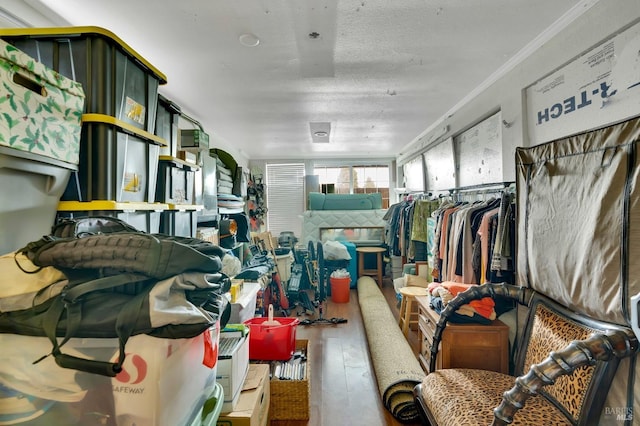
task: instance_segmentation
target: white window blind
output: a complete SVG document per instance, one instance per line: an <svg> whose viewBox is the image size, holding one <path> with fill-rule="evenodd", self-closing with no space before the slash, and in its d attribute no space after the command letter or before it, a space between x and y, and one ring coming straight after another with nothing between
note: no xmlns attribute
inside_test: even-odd
<svg viewBox="0 0 640 426"><path fill-rule="evenodd" d="M267 176L266 187L267 215L267 229L271 232L272 236L277 237L284 231L291 231L300 240L302 236L302 224L301 217L303 213L305 204L304 195L304 183L305 167L303 162L298 164L266 164L266 171Z"/></svg>

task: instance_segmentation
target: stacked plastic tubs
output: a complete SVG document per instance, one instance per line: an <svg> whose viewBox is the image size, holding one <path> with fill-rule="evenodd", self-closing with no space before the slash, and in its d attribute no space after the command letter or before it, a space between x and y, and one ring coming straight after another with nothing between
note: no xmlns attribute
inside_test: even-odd
<svg viewBox="0 0 640 426"><path fill-rule="evenodd" d="M0 103L0 175L2 179L0 218L0 247L3 252L13 251L50 233L56 217L105 216L121 218L142 231L156 233L161 230L161 213L171 205L156 201L159 155L166 141L155 132L159 85L167 82L164 76L112 33L97 27L0 29L0 79L4 88ZM132 337L127 344L129 365L114 379L87 373L80 374L57 366L50 357L34 366L31 361L14 376L4 374L0 384L0 423L21 416L46 424L95 424L105 422L169 425L182 424L215 424L223 399L221 387L214 380L218 333L214 336L206 333L193 339L163 339L142 335ZM6 369L18 365L31 355L22 353L37 342L48 344L48 339L5 333L1 338L21 340L20 344L2 344ZM72 339L65 345L85 355L100 353L110 359L116 339ZM74 392L72 401L59 386L61 376L68 377ZM181 191L165 191L175 202ZM55 391L40 385L40 379L50 382ZM10 347L16 348L17 354L9 353ZM34 379L21 380L29 373Z"/></svg>
<svg viewBox="0 0 640 426"><path fill-rule="evenodd" d="M156 134L168 141L168 147L162 149L159 159L159 166L155 197L157 202L167 203L170 207L161 214L161 233L172 235L190 237L196 237L197 231L197 215L202 206L195 205L196 185L197 172L201 169L198 165L178 157L178 150L182 145L178 126L181 110L179 106L162 96L159 96L158 105L158 111L156 117Z"/></svg>
<svg viewBox="0 0 640 426"><path fill-rule="evenodd" d="M78 169L81 124L80 120L85 100L84 92L80 85L60 75L14 47L0 40L0 79L4 88L0 106L0 198L2 202L0 209L0 251L4 254L18 249L50 232L55 219L56 207L72 172Z"/></svg>
<svg viewBox="0 0 640 426"><path fill-rule="evenodd" d="M80 83L84 89L86 97L83 113L78 165L61 197L62 200L85 204L72 206L74 214L93 214L96 207L92 202L133 203L125 210L129 211L143 203L155 203L159 151L167 142L155 134L155 128L159 85L166 83L166 77L114 34L100 27L70 27L66 28L38 28L0 29L0 37L62 75ZM121 216L121 205L112 211L100 210L101 215ZM143 213L154 209L148 206L143 206ZM100 204L100 209L104 209L104 204Z"/></svg>

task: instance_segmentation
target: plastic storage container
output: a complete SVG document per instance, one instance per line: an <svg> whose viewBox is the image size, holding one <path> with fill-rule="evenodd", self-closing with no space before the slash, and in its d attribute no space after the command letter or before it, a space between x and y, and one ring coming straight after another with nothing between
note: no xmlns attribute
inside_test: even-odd
<svg viewBox="0 0 640 426"><path fill-rule="evenodd" d="M79 170L71 178L62 199L66 201L79 201L110 200L120 202L155 202L160 143L164 144L164 140L129 126L124 127L112 117L98 114L91 114L83 116Z"/></svg>
<svg viewBox="0 0 640 426"><path fill-rule="evenodd" d="M62 201L58 206L57 219L70 218L103 216L121 219L138 230L149 233L160 233L160 220L161 212L170 207L166 204L153 203L119 203L111 201L100 201L84 202Z"/></svg>
<svg viewBox="0 0 640 426"><path fill-rule="evenodd" d="M297 318L283 317L273 318L282 325L262 325L269 319L265 317L259 318L251 318L243 323L250 327L249 339L249 358L253 360L289 360L295 351L297 325L301 322Z"/></svg>
<svg viewBox="0 0 640 426"><path fill-rule="evenodd" d="M196 205L186 205L168 204L168 210L163 211L161 215L160 228L160 232L169 235L173 236L190 237L195 238L197 233L197 228L198 224L197 219L198 211L203 207Z"/></svg>
<svg viewBox="0 0 640 426"><path fill-rule="evenodd" d="M219 417L222 411L223 401L224 403L223 388L219 383L216 383L209 394L207 399L204 404L201 414L195 418L191 426L216 426Z"/></svg>
<svg viewBox="0 0 640 426"><path fill-rule="evenodd" d="M147 132L154 133L159 85L166 83L166 77L130 47L111 32L102 27L81 27L0 29L0 37L64 76L82 84L86 95L85 112L109 115Z"/></svg>
<svg viewBox="0 0 640 426"><path fill-rule="evenodd" d="M157 202L177 204L194 204L195 194L195 189L194 187L196 171L200 168L194 164L189 163L174 157L161 155L159 158L158 175L158 179L156 187L156 194L155 198Z"/></svg>
<svg viewBox="0 0 640 426"><path fill-rule="evenodd" d="M80 121L84 100L82 88L76 83L59 75L12 46L0 40L0 80L3 88L0 106L0 186L0 251L4 254L15 250L50 233L55 217L56 207L72 172L78 169L81 125Z"/></svg>
<svg viewBox="0 0 640 426"><path fill-rule="evenodd" d="M167 146L162 148L160 152L161 156L167 155L165 156L178 157L178 134L179 130L178 126L181 109L178 105L159 94L158 97L158 105L156 115L155 134L163 139L167 142Z"/></svg>
<svg viewBox="0 0 640 426"><path fill-rule="evenodd" d="M23 411L24 417L32 415L32 422L26 424L49 425L145 425L164 426L187 425L199 414L216 380L215 366L211 367L212 348L215 357L217 341L211 341L207 332L189 339L165 339L142 334L130 337L126 347L127 355L121 372L113 378L59 367L51 356L36 364L32 361L51 351L51 343L48 338L0 333L0 345L3 349L0 355L2 377L7 378L0 389L0 402L7 403L3 407L36 406L37 410ZM118 339L106 338L71 338L65 345L63 351L79 356L102 360L116 358L118 353ZM3 401L2 392L10 386L14 392L13 400Z"/></svg>
<svg viewBox="0 0 640 426"><path fill-rule="evenodd" d="M34 154L0 146L0 197L3 201L0 207L0 253L5 254L21 248L30 242L38 240L44 235L49 235L55 220L57 206L72 171L68 163L54 160Z"/></svg>

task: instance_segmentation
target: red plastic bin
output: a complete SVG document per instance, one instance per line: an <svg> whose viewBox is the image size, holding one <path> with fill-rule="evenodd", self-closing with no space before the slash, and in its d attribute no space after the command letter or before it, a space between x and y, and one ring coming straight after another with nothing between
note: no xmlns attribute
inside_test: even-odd
<svg viewBox="0 0 640 426"><path fill-rule="evenodd" d="M295 350L296 334L297 326L300 322L297 318L283 317L273 318L282 325L263 325L263 323L269 319L266 317L250 318L243 323L250 328L249 339L249 358L253 360L288 360L292 357Z"/></svg>

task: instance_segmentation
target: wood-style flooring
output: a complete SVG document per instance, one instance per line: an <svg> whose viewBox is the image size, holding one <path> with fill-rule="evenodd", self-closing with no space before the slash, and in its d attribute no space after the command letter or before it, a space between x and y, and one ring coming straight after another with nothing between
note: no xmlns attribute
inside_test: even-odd
<svg viewBox="0 0 640 426"><path fill-rule="evenodd" d="M297 426L301 425L318 426L365 425L370 426L403 425L394 418L383 405L368 350L367 341L359 306L356 289L351 289L349 303L333 303L329 297L326 303L326 308L323 314L323 318L347 318L347 323L332 325L298 325L296 333L298 339L308 339L311 353L311 404L309 421L271 421L270 426ZM383 281L383 292L397 321L398 309L391 278L386 276ZM417 357L418 345L416 332L411 331L408 339Z"/></svg>

